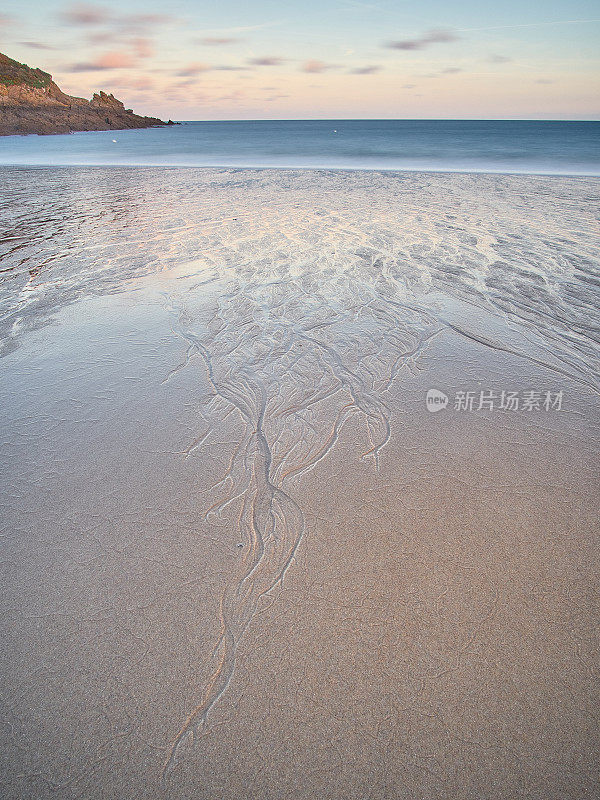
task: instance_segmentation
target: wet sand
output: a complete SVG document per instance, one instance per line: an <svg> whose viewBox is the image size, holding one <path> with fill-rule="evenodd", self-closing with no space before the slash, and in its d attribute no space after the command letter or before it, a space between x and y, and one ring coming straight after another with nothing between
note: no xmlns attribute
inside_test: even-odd
<svg viewBox="0 0 600 800"><path fill-rule="evenodd" d="M592 326L598 248L590 202L598 193L597 180L212 170L10 170L7 183L14 228L0 263L9 270L3 300L2 420L3 796L11 798L577 798L594 795L597 784L597 661L596 650L598 349ZM448 407L430 414L424 398L432 387L449 396ZM500 392L519 392L521 409L498 409ZM454 410L458 392L473 392L472 410ZM561 408L544 409L545 392L562 393ZM495 393L495 408L478 408L481 391ZM524 409L524 397L539 391L539 408ZM38 196L18 189L35 179ZM126 191L139 200L133 208L121 199Z"/></svg>

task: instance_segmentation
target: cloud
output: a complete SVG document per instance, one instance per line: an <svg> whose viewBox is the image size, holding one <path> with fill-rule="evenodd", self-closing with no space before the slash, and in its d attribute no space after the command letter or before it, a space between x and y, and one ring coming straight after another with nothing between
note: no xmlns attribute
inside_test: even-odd
<svg viewBox="0 0 600 800"><path fill-rule="evenodd" d="M304 63L302 67L302 71L308 73L322 73L337 68L337 66L332 64L328 64L324 62L316 60L309 60Z"/></svg>
<svg viewBox="0 0 600 800"><path fill-rule="evenodd" d="M82 3L77 3L66 8L61 15L64 20L70 24L81 26L92 26L104 24L110 19L110 13L105 7Z"/></svg>
<svg viewBox="0 0 600 800"><path fill-rule="evenodd" d="M56 49L55 47L41 42L35 41L23 41L18 43L22 46L40 50L52 50Z"/></svg>
<svg viewBox="0 0 600 800"><path fill-rule="evenodd" d="M395 41L388 42L385 46L392 49L405 50L418 50L423 49L437 43L448 43L457 41L459 37L451 31L446 29L432 29L419 38Z"/></svg>
<svg viewBox="0 0 600 800"><path fill-rule="evenodd" d="M459 73L463 71L461 68L455 67L449 67L442 70L440 74L454 74Z"/></svg>
<svg viewBox="0 0 600 800"><path fill-rule="evenodd" d="M285 59L278 57L259 57L255 58L248 59L248 63L255 66L277 66L283 63Z"/></svg>
<svg viewBox="0 0 600 800"><path fill-rule="evenodd" d="M536 82L538 84L552 84L555 82L554 81L550 79L546 79L540 78L541 79L537 79Z"/></svg>
<svg viewBox="0 0 600 800"><path fill-rule="evenodd" d="M192 77L207 71L211 69L210 65L197 62L195 62L188 65L175 73L178 77Z"/></svg>
<svg viewBox="0 0 600 800"><path fill-rule="evenodd" d="M192 78L186 78L188 79L178 81L172 84L172 89L173 87L177 90L188 90L196 84Z"/></svg>
<svg viewBox="0 0 600 800"><path fill-rule="evenodd" d="M205 37L198 40L200 44L208 46L221 46L228 45L242 41L238 38L224 37Z"/></svg>
<svg viewBox="0 0 600 800"><path fill-rule="evenodd" d="M97 71L101 71L103 68L94 63L90 62L79 62L63 67L63 72L74 73L90 72Z"/></svg>
<svg viewBox="0 0 600 800"><path fill-rule="evenodd" d="M416 85L414 84L404 84L402 87L402 88L407 89L411 89L416 88Z"/></svg>
<svg viewBox="0 0 600 800"><path fill-rule="evenodd" d="M350 70L348 74L363 75L368 75L376 73L381 71L381 67L377 65L367 65L369 66L360 67Z"/></svg>
<svg viewBox="0 0 600 800"><path fill-rule="evenodd" d="M498 64L511 62L513 60L509 57L497 54L491 54L488 59L489 62Z"/></svg>
<svg viewBox="0 0 600 800"><path fill-rule="evenodd" d="M99 71L126 68L130 68L135 66L135 60L128 53L121 51L112 51L101 55L95 61L77 63L67 68L68 72L76 72Z"/></svg>
<svg viewBox="0 0 600 800"><path fill-rule="evenodd" d="M73 72L79 72L112 69L125 69L137 66L140 60L153 58L155 49L152 37L145 34L153 28L165 25L175 19L163 14L128 14L120 13L101 5L94 5L87 3L76 3L65 8L60 15L61 19L68 24L84 30L84 38L90 46L99 45L108 51L99 56L91 55L87 61L74 64L68 69Z"/></svg>
<svg viewBox="0 0 600 800"><path fill-rule="evenodd" d="M85 3L76 3L64 9L60 14L60 18L69 25L92 28L105 26L115 34L119 33L123 34L140 33L149 28L165 25L176 21L174 17L163 14L117 14L107 7Z"/></svg>
<svg viewBox="0 0 600 800"><path fill-rule="evenodd" d="M115 31L103 30L94 30L86 35L87 40L92 44L104 44L117 41L119 38Z"/></svg>
<svg viewBox="0 0 600 800"><path fill-rule="evenodd" d="M211 68L217 71L246 71L250 69L249 67L234 65L218 65Z"/></svg>
<svg viewBox="0 0 600 800"><path fill-rule="evenodd" d="M135 53L138 58L151 58L154 54L154 50L153 43L149 39L142 37L137 37L131 42Z"/></svg>
<svg viewBox="0 0 600 800"><path fill-rule="evenodd" d="M15 18L9 15L4 14L0 12L0 27L7 27L15 23Z"/></svg>
<svg viewBox="0 0 600 800"><path fill-rule="evenodd" d="M128 68L134 66L134 60L130 54L122 51L110 51L98 57L95 63L97 64L100 69Z"/></svg>

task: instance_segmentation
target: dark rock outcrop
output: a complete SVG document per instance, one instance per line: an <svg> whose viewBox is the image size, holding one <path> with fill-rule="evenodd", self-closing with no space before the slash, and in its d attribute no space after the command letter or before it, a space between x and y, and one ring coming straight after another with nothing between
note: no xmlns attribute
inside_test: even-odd
<svg viewBox="0 0 600 800"><path fill-rule="evenodd" d="M166 125L167 123L157 118L135 115L131 109L125 109L124 104L113 96L102 91L93 95L92 101L64 94L53 81L51 75L39 69L33 69L0 53L0 135L29 134L55 134L82 131L141 128Z"/></svg>

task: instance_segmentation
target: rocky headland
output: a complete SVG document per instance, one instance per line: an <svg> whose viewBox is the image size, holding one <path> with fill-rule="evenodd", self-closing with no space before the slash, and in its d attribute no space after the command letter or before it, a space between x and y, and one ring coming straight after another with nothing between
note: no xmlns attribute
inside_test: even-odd
<svg viewBox="0 0 600 800"><path fill-rule="evenodd" d="M31 68L0 53L0 135L31 134L59 134L82 131L143 128L173 124L156 118L137 115L111 94L100 91L89 100L65 94L52 79L51 75L38 68Z"/></svg>

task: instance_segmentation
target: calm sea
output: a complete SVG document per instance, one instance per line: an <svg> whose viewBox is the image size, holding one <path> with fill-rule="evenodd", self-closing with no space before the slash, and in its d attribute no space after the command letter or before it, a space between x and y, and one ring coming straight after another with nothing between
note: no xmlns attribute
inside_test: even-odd
<svg viewBox="0 0 600 800"><path fill-rule="evenodd" d="M556 174L571 175L600 175L600 122L548 121L363 120L307 120L301 121L257 121L189 122L173 127L141 130L97 132L52 136L0 137L0 164L21 165L86 165L300 167Z"/></svg>

